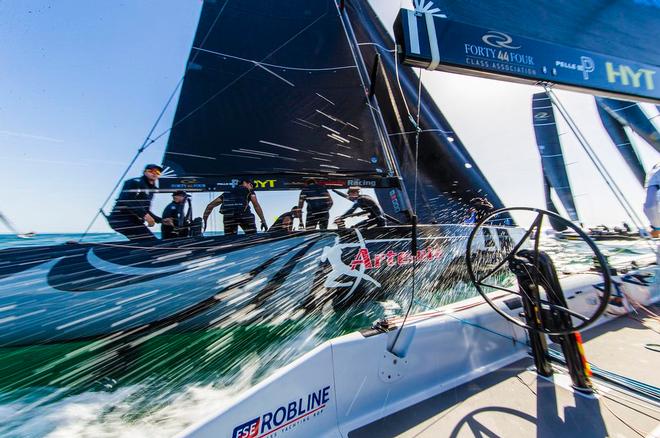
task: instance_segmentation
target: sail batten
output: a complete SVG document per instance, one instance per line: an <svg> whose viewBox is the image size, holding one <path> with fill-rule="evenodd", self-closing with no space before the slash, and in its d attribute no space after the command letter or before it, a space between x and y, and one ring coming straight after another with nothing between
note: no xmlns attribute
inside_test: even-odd
<svg viewBox="0 0 660 438"><path fill-rule="evenodd" d="M359 65L334 0L305 1L295 0L284 3L256 0L248 4L241 2L204 2L180 97L163 161L168 171L160 186L167 188L185 188L193 190L222 190L237 179L254 175L268 176L273 182L268 188L297 188L304 177L331 178L367 178L364 185L372 187L399 185L385 151L385 144L376 122L375 109L368 101Z"/></svg>

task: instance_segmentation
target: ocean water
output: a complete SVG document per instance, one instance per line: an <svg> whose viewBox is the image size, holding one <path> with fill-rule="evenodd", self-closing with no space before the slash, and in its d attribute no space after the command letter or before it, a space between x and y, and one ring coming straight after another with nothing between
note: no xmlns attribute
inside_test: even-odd
<svg viewBox="0 0 660 438"><path fill-rule="evenodd" d="M169 437L227 405L239 394L276 370L327 340L371 325L378 318L404 313L409 301L386 299L339 310L327 306L309 318L289 319L247 326L231 325L200 332L149 337L130 347L116 345L106 339L84 342L0 349L0 437ZM583 243L542 239L542 248L552 255L560 273L582 272L590 268L592 255ZM614 242L598 244L613 266L628 267L635 261L655 259L650 245L643 241ZM0 248L57 244L79 239L77 235L39 235L32 239L19 239L13 236L0 236ZM455 291L438 291L439 301L427 297L415 302L412 312L466 297L475 292L467 286L460 294ZM85 241L121 240L118 236L110 234L92 234ZM0 308L0 331L3 316Z"/></svg>

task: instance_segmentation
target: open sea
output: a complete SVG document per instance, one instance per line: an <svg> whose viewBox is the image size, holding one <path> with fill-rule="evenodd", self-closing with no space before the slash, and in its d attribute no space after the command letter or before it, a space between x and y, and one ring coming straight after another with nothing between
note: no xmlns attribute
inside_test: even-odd
<svg viewBox="0 0 660 438"><path fill-rule="evenodd" d="M14 348L0 348L0 437L172 437L188 426L219 410L239 394L276 370L329 339L370 326L378 319L404 313L409 301L385 300L340 310L328 306L312 317L285 319L265 324L227 326L194 333L163 335L143 339L130 348L112 347L104 340ZM560 272L581 272L590 268L592 255L583 243L542 239L544 250L551 254ZM598 244L613 266L626 267L639 259L656 260L649 241L613 241ZM0 234L0 248L28 245L51 245L79 239L77 234L50 234L27 239ZM477 293L466 284L460 291L437 291L437 297L414 302L413 312L465 298ZM93 234L86 237L85 241L121 240L115 234ZM0 330L7 313L0 308Z"/></svg>

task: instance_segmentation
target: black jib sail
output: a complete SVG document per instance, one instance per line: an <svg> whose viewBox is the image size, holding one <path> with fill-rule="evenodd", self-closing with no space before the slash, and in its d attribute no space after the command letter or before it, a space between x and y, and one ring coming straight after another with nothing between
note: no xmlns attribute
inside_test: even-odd
<svg viewBox="0 0 660 438"><path fill-rule="evenodd" d="M596 99L599 105L608 111L609 114L622 124L629 126L635 132L645 140L660 153L660 134L653 124L646 115L637 103L607 98L598 97Z"/></svg>
<svg viewBox="0 0 660 438"><path fill-rule="evenodd" d="M485 197L497 208L504 207L500 199L427 91L422 86L419 128L421 129L419 141L419 156L417 162L417 214L421 223L456 223L463 221L469 200L476 197ZM399 64L397 81L397 66L393 51L394 42L367 1L346 1L346 9L368 70L371 74L371 87L377 98L394 153L398 161L405 186L412 199L415 188L415 146L416 128L409 118L406 107L416 116L419 80L412 68ZM399 202L392 190L377 190L381 205L392 214L396 213Z"/></svg>
<svg viewBox="0 0 660 438"><path fill-rule="evenodd" d="M185 188L191 190L224 190L241 177L255 178L257 189L296 187L307 176L321 177L332 186L355 185L373 187L399 184L392 172L392 163L384 150L385 137L376 124L377 110L367 101L361 69L334 0L273 2L265 0L251 2L205 1L187 67L180 97L163 162L168 168L161 182L161 188Z"/></svg>
<svg viewBox="0 0 660 438"><path fill-rule="evenodd" d="M535 93L532 102L533 123L537 145L539 150L544 178L544 184L546 196L546 204L549 209L556 211L549 188L554 190L571 220L579 221L566 169L554 115L552 103L547 93ZM559 232L567 227L551 222L551 226Z"/></svg>
<svg viewBox="0 0 660 438"><path fill-rule="evenodd" d="M602 123L617 149L641 185L644 186L645 182L646 174L640 159L622 124L610 114L597 99L597 109Z"/></svg>

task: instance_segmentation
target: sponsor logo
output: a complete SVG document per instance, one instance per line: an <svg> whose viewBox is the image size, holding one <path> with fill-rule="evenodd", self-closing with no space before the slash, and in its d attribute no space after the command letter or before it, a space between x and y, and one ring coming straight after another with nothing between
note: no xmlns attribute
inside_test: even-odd
<svg viewBox="0 0 660 438"><path fill-rule="evenodd" d="M239 180L237 179L233 179L229 181L221 181L216 183L216 186L219 187L229 187L233 188L237 186L239 184Z"/></svg>
<svg viewBox="0 0 660 438"><path fill-rule="evenodd" d="M488 45L496 48L519 49L521 46L512 46L511 44L513 41L512 37L507 34L501 32L495 31L490 31L482 36L482 41Z"/></svg>
<svg viewBox="0 0 660 438"><path fill-rule="evenodd" d="M418 15L422 14L427 13L431 14L436 17L444 18L448 17L444 14L439 12L442 11L434 5L432 1L420 0L414 0L415 11Z"/></svg>
<svg viewBox="0 0 660 438"><path fill-rule="evenodd" d="M351 179L346 182L350 186L371 187L376 187L376 182L375 180L355 179Z"/></svg>
<svg viewBox="0 0 660 438"><path fill-rule="evenodd" d="M423 263L442 259L442 251L437 248L431 248L419 250L417 256L413 257L411 253L407 251L396 252L391 250L377 253L373 253L367 248L360 231L355 229L358 239L357 243L340 244L338 237L334 246L323 247L321 258L321 262L327 261L332 267L325 280L324 287L329 288L350 288L349 292L343 293L345 297L350 296L362 281L368 282L379 289L382 285L365 271L376 269L386 266L390 267L410 265L414 261ZM357 248L357 253L348 265L342 259L342 251L348 248ZM342 281L337 280L342 277Z"/></svg>
<svg viewBox="0 0 660 438"><path fill-rule="evenodd" d="M269 180L259 180L255 179L253 180L255 188L274 188L277 180L273 179Z"/></svg>
<svg viewBox="0 0 660 438"><path fill-rule="evenodd" d="M489 47L477 44L464 43L465 63L474 67L500 71L515 74L536 75L534 56L514 51L520 48L520 46L511 46L512 41L511 37L500 32L491 31L482 37L482 41L486 43Z"/></svg>
<svg viewBox="0 0 660 438"><path fill-rule="evenodd" d="M395 212L401 212L401 209L399 201L396 190L392 188L389 192L390 198Z"/></svg>
<svg viewBox="0 0 660 438"><path fill-rule="evenodd" d="M595 69L595 64L592 58L585 56L581 56L580 63L573 63L559 60L555 61L555 67L565 69L578 71L582 72L583 77L584 81L589 79L589 73L592 73Z"/></svg>
<svg viewBox="0 0 660 438"><path fill-rule="evenodd" d="M366 268L364 265L357 266L357 269L345 264L342 259L342 251L346 248L360 248L360 250L366 250L366 245L360 232L357 228L355 231L358 238L358 243L342 244L338 244L338 237L334 246L325 246L322 251L321 262L328 261L332 268L325 280L324 287L329 288L349 287L351 288L344 296L349 297L363 280L370 282L378 288L382 287L380 283L364 272ZM354 278L355 280L339 282L337 280L340 276L345 276Z"/></svg>
<svg viewBox="0 0 660 438"><path fill-rule="evenodd" d="M543 120L549 118L549 113L545 112L539 112L534 115L535 120L536 119Z"/></svg>
<svg viewBox="0 0 660 438"><path fill-rule="evenodd" d="M411 264L415 261L422 262L428 262L441 259L442 253L440 249L418 250L417 256L413 257L409 251L397 252L391 250L381 253L372 254L367 248L359 249L358 253L350 264L350 268L353 270L363 266L365 270L372 269L376 269L382 266L403 266Z"/></svg>
<svg viewBox="0 0 660 438"><path fill-rule="evenodd" d="M321 414L330 400L330 385L310 393L303 397L295 399L261 415L237 426L233 429L232 438L259 438L269 436L275 436L274 433L281 431L287 431L292 429L301 423Z"/></svg>
<svg viewBox="0 0 660 438"><path fill-rule="evenodd" d="M636 70L627 65L623 64L616 65L611 62L606 62L605 65L606 69L607 81L610 83L615 83L619 82L625 86L631 86L635 88L644 88L647 90L655 90L654 77L653 77L656 71L643 68Z"/></svg>
<svg viewBox="0 0 660 438"><path fill-rule="evenodd" d="M595 64L592 58L585 56L581 56L581 64L579 69L577 70L582 71L584 80L588 80L589 78L589 73L593 72L595 69Z"/></svg>
<svg viewBox="0 0 660 438"><path fill-rule="evenodd" d="M174 189L180 188L181 189L189 188L201 189L206 188L206 184L202 183L193 183L181 182L183 183L175 184L171 184L170 187Z"/></svg>

